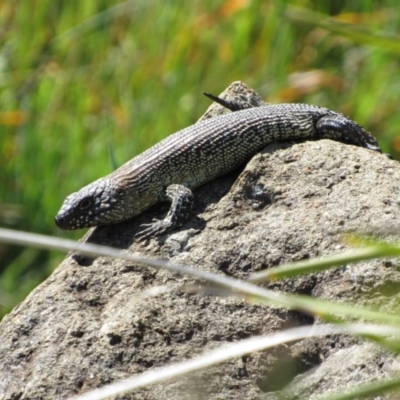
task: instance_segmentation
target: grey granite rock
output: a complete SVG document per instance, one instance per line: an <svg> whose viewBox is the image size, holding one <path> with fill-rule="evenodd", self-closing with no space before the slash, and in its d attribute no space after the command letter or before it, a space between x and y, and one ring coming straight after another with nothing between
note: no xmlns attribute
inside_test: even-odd
<svg viewBox="0 0 400 400"><path fill-rule="evenodd" d="M194 283L193 279L116 260L69 255L49 279L37 288L3 320L0 326L0 399L63 399L150 369L186 359L231 342L292 327L320 322L307 315L274 307L250 305L236 299L173 291L154 297L144 296L147 290L155 287ZM197 190L193 217L177 231L146 243L136 243L133 237L140 224L162 216L168 207L155 207L133 221L91 230L84 240L119 247L151 257L165 258L216 273L243 278L256 271L288 262L337 253L348 249L341 235L343 231L373 232L389 238L399 232L400 210L400 168L398 163L372 151L325 140L314 142L273 144L253 158L243 170L217 180ZM339 335L334 337L311 339L240 358L185 377L153 386L121 397L125 399L274 399L285 384L290 383L290 391L305 398L391 375L399 362L391 355L355 338ZM386 260L344 266L331 271L270 284L269 288L340 301L344 300L377 307L384 311L398 309L400 276L397 262ZM247 101L261 102L240 83L234 83L233 97L243 94ZM221 107L217 106L206 115L221 112Z"/></svg>

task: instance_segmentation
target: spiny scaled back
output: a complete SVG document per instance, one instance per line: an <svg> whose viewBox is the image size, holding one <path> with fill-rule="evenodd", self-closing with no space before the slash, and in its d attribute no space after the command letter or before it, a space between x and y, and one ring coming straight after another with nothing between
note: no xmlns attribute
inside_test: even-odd
<svg viewBox="0 0 400 400"><path fill-rule="evenodd" d="M304 104L279 104L262 106L233 112L199 122L168 137L146 151L126 163L112 173L88 185L67 197L56 217L56 223L60 228L69 230L121 222L137 215L158 202L168 200L166 190L169 185L177 184L193 189L220 176L244 164L256 153L272 142L288 140L299 140L331 139L381 152L377 140L355 122L332 110Z"/></svg>

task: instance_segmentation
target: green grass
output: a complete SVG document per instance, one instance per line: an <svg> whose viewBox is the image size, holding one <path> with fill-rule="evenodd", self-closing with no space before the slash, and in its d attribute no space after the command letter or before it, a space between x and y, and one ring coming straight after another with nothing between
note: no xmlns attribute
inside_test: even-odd
<svg viewBox="0 0 400 400"><path fill-rule="evenodd" d="M195 122L210 102L201 95L203 91L218 93L235 80L242 80L255 89L269 102L291 101L311 103L332 108L351 116L377 136L384 150L399 158L400 142L396 140L400 119L398 27L400 22L400 7L397 1L262 1L216 0L162 2L148 0L124 1L52 2L44 0L20 8L16 2L4 2L0 7L0 226L78 239L84 231L65 233L56 229L53 219L65 196L107 173L169 134ZM58 253L0 245L0 316L7 312L49 274L63 258ZM312 83L298 73L311 72ZM314 11L323 15L313 19Z"/></svg>

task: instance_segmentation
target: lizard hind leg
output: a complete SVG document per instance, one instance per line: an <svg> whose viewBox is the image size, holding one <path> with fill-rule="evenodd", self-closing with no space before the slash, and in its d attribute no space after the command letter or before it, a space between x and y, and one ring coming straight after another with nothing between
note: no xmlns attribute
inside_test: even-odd
<svg viewBox="0 0 400 400"><path fill-rule="evenodd" d="M193 205L193 194L190 189L182 185L174 184L167 187L166 191L166 195L171 201L171 206L166 216L163 220L154 220L153 223L140 225L145 228L139 232L134 236L140 240L144 240L152 236L159 236L169 231L182 225L188 218Z"/></svg>
<svg viewBox="0 0 400 400"><path fill-rule="evenodd" d="M217 96L210 93L204 92L203 94L210 99L228 109L234 112L235 111L241 110L254 107L250 104L246 104L239 102L238 102L231 100L227 100Z"/></svg>

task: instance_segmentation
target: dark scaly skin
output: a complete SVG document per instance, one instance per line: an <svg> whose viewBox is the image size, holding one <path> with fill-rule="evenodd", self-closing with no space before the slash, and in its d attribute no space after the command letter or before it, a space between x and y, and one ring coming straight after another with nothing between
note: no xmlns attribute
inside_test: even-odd
<svg viewBox="0 0 400 400"><path fill-rule="evenodd" d="M226 101L212 95L206 95L224 106L236 111L199 122L168 137L146 151L126 163L112 173L88 185L67 197L56 217L56 224L62 229L70 230L88 227L118 223L136 216L160 201L173 201L166 219L148 224L145 229L135 236L142 238L163 234L181 225L189 215L193 197L191 190L229 172L246 163L250 158L269 144L276 141L330 139L380 152L381 150L376 139L358 124L342 115L329 109L303 104L288 104L268 105L246 109L232 101Z"/></svg>

